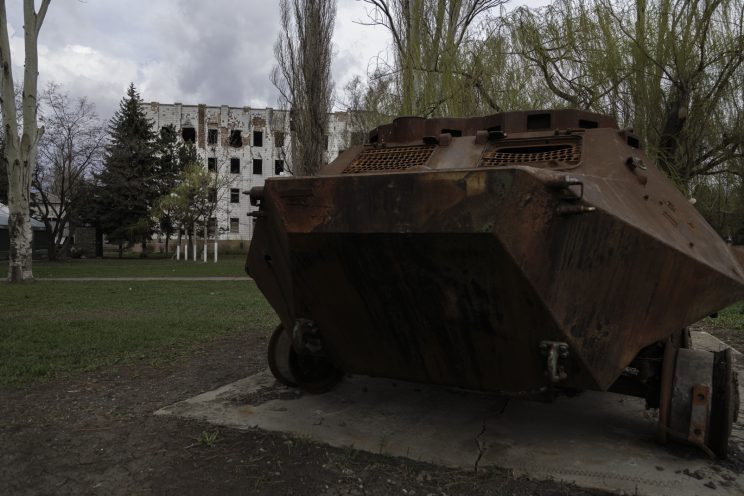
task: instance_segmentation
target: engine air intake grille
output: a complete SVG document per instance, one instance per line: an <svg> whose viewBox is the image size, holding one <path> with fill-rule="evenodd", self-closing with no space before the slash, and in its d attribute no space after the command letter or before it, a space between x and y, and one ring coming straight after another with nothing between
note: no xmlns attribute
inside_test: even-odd
<svg viewBox="0 0 744 496"><path fill-rule="evenodd" d="M413 146L406 146L375 148L370 147L365 149L344 169L343 174L348 174L363 173L381 171L399 171L408 169L413 167L425 165L436 146L434 145L417 145Z"/></svg>
<svg viewBox="0 0 744 496"><path fill-rule="evenodd" d="M479 167L490 167L514 164L527 164L538 166L546 164L551 165L577 165L581 159L581 145L579 139L565 139L560 141L530 140L505 142L488 144L479 163Z"/></svg>

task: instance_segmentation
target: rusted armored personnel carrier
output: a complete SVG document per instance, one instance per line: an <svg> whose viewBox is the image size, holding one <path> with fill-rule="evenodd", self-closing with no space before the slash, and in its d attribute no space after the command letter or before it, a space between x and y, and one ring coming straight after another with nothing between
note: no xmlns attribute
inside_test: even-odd
<svg viewBox="0 0 744 496"><path fill-rule="evenodd" d="M660 439L679 438L725 457L732 423L738 411L738 395L730 350L717 353L690 350L686 326L744 297L744 273L739 258L647 157L632 130L620 130L610 117L571 110L502 113L479 118L400 118L371 132L369 145L351 147L313 177L271 178L250 193L256 227L245 267L282 320L269 345L269 362L277 380L315 392L329 388L347 372L524 396L581 390L613 391L645 398L649 407L659 407Z"/></svg>

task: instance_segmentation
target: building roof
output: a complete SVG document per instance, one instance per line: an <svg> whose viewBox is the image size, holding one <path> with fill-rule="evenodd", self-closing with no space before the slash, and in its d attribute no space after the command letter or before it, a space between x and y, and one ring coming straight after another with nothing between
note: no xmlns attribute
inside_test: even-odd
<svg viewBox="0 0 744 496"><path fill-rule="evenodd" d="M1 203L0 204L0 229L8 229L9 210L7 206ZM45 229L45 225L41 222L33 218L31 218L32 229L39 230Z"/></svg>

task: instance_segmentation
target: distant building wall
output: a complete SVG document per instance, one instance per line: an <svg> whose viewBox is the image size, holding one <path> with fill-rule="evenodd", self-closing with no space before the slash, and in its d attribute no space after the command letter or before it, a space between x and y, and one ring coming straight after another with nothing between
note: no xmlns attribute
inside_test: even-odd
<svg viewBox="0 0 744 496"><path fill-rule="evenodd" d="M174 125L181 139L195 142L200 159L206 167L229 179L230 183L217 192L218 206L216 220L221 239L232 240L250 240L253 233L253 218L247 214L256 208L250 205L248 196L243 194L255 186L262 186L266 178L281 174L291 160L290 125L288 112L269 108L257 109L245 107L169 104L151 102L145 104L145 112L157 131L168 125ZM331 113L329 122L326 157L329 163L347 146L347 113Z"/></svg>

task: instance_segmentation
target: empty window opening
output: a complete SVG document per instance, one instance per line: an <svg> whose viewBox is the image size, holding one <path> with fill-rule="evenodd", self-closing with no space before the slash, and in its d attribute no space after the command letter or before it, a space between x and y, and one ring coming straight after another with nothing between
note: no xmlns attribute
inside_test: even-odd
<svg viewBox="0 0 744 496"><path fill-rule="evenodd" d="M238 158L231 158L230 161L230 172L234 174L239 174L240 172L240 159Z"/></svg>
<svg viewBox="0 0 744 496"><path fill-rule="evenodd" d="M240 193L239 189L235 188L231 188L230 193L230 203L234 203L235 204L240 203Z"/></svg>
<svg viewBox="0 0 744 496"><path fill-rule="evenodd" d="M453 137L461 137L462 135L462 131L457 129L442 129L440 134L449 134Z"/></svg>
<svg viewBox="0 0 744 496"><path fill-rule="evenodd" d="M182 138L184 142L191 143L195 143L196 139L196 132L195 128L191 127L186 127L182 128Z"/></svg>
<svg viewBox="0 0 744 496"><path fill-rule="evenodd" d="M328 135L324 135L324 149L327 151L329 148L329 137Z"/></svg>
<svg viewBox="0 0 744 496"><path fill-rule="evenodd" d="M263 132L261 131L254 131L253 134L253 146L256 147L262 147L263 145Z"/></svg>
<svg viewBox="0 0 744 496"><path fill-rule="evenodd" d="M230 131L229 140L229 145L233 147L241 147L243 143L242 142L242 135L241 130L232 130Z"/></svg>
<svg viewBox="0 0 744 496"><path fill-rule="evenodd" d="M276 131L274 134L274 143L275 147L283 147L284 145L285 137L285 133L280 131Z"/></svg>
<svg viewBox="0 0 744 496"><path fill-rule="evenodd" d="M638 149L640 148L640 141L636 138L632 136L628 136L627 139L627 144L632 147Z"/></svg>
<svg viewBox="0 0 744 496"><path fill-rule="evenodd" d="M545 129L549 129L551 126L551 114L547 113L541 114L535 114L527 116L527 130Z"/></svg>
<svg viewBox="0 0 744 496"><path fill-rule="evenodd" d="M212 172L216 172L216 158L210 156L207 160L207 165L208 171Z"/></svg>
<svg viewBox="0 0 744 496"><path fill-rule="evenodd" d="M208 231L208 236L212 236L215 234L215 230L217 226L217 221L216 217L211 217L208 222L208 227L207 225Z"/></svg>
<svg viewBox="0 0 744 496"><path fill-rule="evenodd" d="M218 142L218 130L216 129L208 129L208 144L211 145L216 145Z"/></svg>
<svg viewBox="0 0 744 496"><path fill-rule="evenodd" d="M235 234L239 233L239 226L240 226L239 222L239 218L230 218L230 233L234 233Z"/></svg>
<svg viewBox="0 0 744 496"><path fill-rule="evenodd" d="M580 119L579 122L579 127L585 129L591 129L598 128L598 122L589 120Z"/></svg>
<svg viewBox="0 0 744 496"><path fill-rule="evenodd" d="M217 192L216 188L210 188L208 191L208 202L212 203L216 203L217 201Z"/></svg>
<svg viewBox="0 0 744 496"><path fill-rule="evenodd" d="M262 175L262 159L253 159L253 174L256 175Z"/></svg>
<svg viewBox="0 0 744 496"><path fill-rule="evenodd" d="M284 161L282 160L275 160L275 175L279 175L283 173L284 171Z"/></svg>

